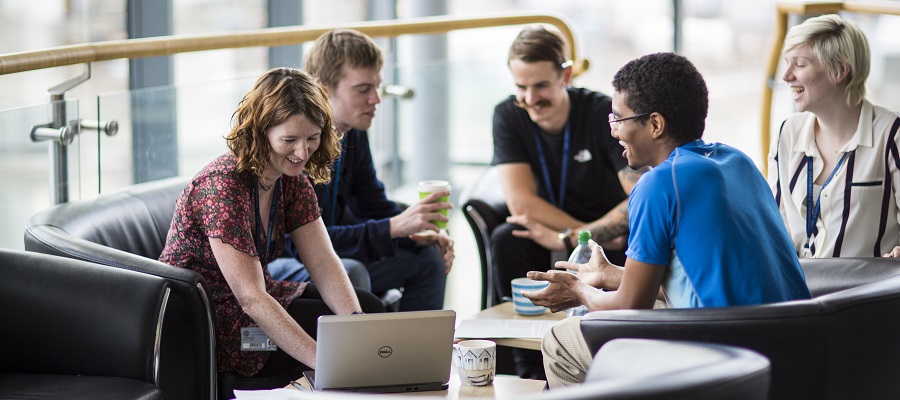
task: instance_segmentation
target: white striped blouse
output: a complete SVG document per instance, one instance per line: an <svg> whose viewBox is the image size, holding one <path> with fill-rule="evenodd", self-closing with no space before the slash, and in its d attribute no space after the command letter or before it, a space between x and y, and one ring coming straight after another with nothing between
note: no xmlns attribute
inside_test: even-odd
<svg viewBox="0 0 900 400"><path fill-rule="evenodd" d="M808 185L810 175L814 181L825 167L814 139L815 114L810 113L798 113L785 120L770 149L768 179L786 226L799 256L809 258L881 256L900 244L900 210L897 205L900 198L900 153L898 149L900 118L898 114L864 100L855 134L839 152L840 162L832 177L821 190L819 200L819 215L816 219L817 200ZM808 217L816 222L807 226Z"/></svg>

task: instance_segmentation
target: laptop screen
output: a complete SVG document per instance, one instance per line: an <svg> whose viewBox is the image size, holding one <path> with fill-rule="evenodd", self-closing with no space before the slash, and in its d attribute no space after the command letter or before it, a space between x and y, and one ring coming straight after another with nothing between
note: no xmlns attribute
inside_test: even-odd
<svg viewBox="0 0 900 400"><path fill-rule="evenodd" d="M386 392L432 390L444 389L449 380L455 321L455 312L451 310L440 310L333 316L321 316L318 321L317 344L317 366L314 385L315 390L350 390Z"/></svg>

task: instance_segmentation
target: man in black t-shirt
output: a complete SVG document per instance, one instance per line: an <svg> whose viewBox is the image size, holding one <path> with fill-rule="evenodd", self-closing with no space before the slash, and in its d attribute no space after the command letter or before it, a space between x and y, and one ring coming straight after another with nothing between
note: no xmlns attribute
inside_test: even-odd
<svg viewBox="0 0 900 400"><path fill-rule="evenodd" d="M611 112L611 98L601 93L569 87L572 75L566 42L560 34L537 25L524 28L511 47L508 64L516 85L516 93L496 106L493 119L494 156L492 163L497 168L511 216L492 233L492 261L504 296L510 296L509 280L525 276L529 270L550 268L551 252L571 252L577 241L577 230L591 230L593 239L602 245L612 262L624 262L624 249L628 232L627 197L641 173L628 167L621 145L610 134L608 117Z"/></svg>

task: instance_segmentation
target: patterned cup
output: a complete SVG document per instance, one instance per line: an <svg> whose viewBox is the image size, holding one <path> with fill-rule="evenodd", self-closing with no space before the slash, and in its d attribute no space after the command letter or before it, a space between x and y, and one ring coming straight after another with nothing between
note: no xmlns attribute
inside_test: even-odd
<svg viewBox="0 0 900 400"><path fill-rule="evenodd" d="M522 291L535 291L543 289L549 285L549 281L538 281L523 277L511 280L514 309L517 314L524 315L541 315L547 311L546 307L534 305L530 300L521 294Z"/></svg>

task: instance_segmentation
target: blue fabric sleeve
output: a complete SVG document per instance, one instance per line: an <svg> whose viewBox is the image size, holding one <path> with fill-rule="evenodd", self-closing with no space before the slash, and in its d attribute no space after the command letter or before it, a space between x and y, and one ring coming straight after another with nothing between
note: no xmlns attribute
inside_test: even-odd
<svg viewBox="0 0 900 400"><path fill-rule="evenodd" d="M675 215L675 202L669 170L663 166L652 173L644 174L633 189L628 201L630 232L626 254L629 258L645 263L664 266L669 264L669 258L674 245L674 235L675 229L673 219Z"/></svg>
<svg viewBox="0 0 900 400"><path fill-rule="evenodd" d="M327 228L334 250L340 258L351 258L366 263L394 256L397 252L397 241L390 238L390 223L389 218L377 220L369 220L362 224L350 225L338 225Z"/></svg>

